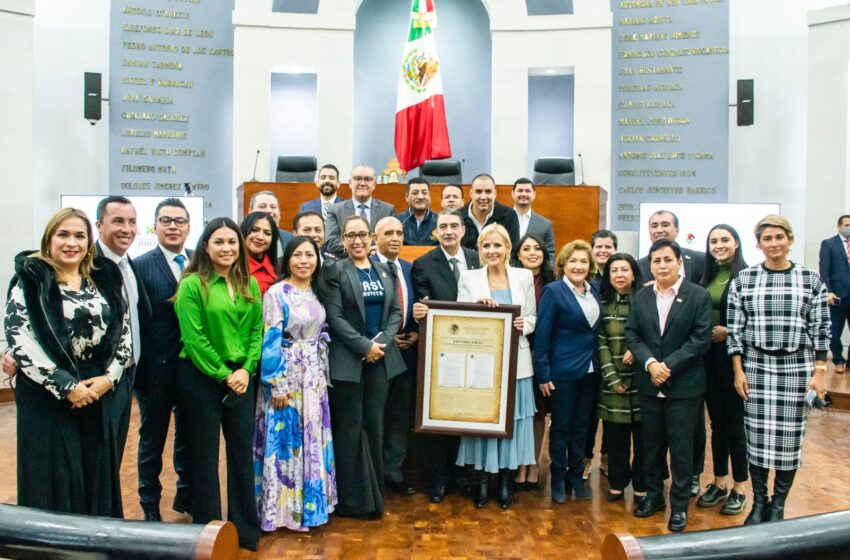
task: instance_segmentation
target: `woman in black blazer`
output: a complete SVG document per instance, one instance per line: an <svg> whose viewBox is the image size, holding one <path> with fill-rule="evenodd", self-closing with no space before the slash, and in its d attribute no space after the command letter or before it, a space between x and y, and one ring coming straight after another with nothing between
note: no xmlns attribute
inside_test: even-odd
<svg viewBox="0 0 850 560"><path fill-rule="evenodd" d="M705 399L711 423L711 444L713 461L714 479L697 502L698 507L711 507L724 502L721 514L732 515L742 512L745 504L744 486L748 478L746 439L744 427L744 405L734 388L734 375L727 347L727 303L730 280L741 270L747 267L742 255L740 236L734 228L725 224L718 224L711 229L708 235L706 245L705 271L700 283L708 291L712 301L712 344L705 356L707 389ZM730 458L734 483L731 493L727 489L726 480Z"/></svg>
<svg viewBox="0 0 850 560"><path fill-rule="evenodd" d="M365 219L357 215L344 219L341 230L343 242L349 257L323 267L320 279L320 291L325 306L331 341L329 347L329 372L332 383L329 394L337 478L338 502L336 513L343 516L376 519L381 517L384 509L383 438L383 418L390 379L405 371L405 364L394 339L401 323L401 312L397 289L397 271L384 264L371 261L369 257L373 235Z"/></svg>

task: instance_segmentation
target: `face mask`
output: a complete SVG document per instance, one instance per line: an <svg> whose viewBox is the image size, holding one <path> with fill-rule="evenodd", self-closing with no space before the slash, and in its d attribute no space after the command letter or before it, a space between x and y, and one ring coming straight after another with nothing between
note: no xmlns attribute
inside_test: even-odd
<svg viewBox="0 0 850 560"><path fill-rule="evenodd" d="M844 227L839 230L839 234L844 238L846 239L850 239L850 227Z"/></svg>

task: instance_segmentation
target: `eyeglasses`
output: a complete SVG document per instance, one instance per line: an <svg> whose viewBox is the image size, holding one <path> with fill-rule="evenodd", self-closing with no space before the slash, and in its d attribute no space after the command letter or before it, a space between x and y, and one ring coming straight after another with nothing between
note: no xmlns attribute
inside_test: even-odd
<svg viewBox="0 0 850 560"><path fill-rule="evenodd" d="M172 225L172 223L179 227L183 227L189 223L189 219L181 217L173 218L165 216L158 217L158 222L162 225L166 227Z"/></svg>
<svg viewBox="0 0 850 560"><path fill-rule="evenodd" d="M365 176L355 176L351 178L352 182L360 182L371 183L375 181L375 177Z"/></svg>
<svg viewBox="0 0 850 560"><path fill-rule="evenodd" d="M359 232L350 232L343 235L344 239L352 243L355 239L359 239L362 241L366 241L371 237L371 233L367 231L361 231Z"/></svg>

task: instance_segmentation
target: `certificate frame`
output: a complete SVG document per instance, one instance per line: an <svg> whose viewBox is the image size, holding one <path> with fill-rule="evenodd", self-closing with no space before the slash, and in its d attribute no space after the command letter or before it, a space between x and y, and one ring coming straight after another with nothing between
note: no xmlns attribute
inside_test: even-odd
<svg viewBox="0 0 850 560"><path fill-rule="evenodd" d="M502 304L494 308L482 304L428 300L428 314L419 323L418 368L415 419L415 432L420 433L507 439L513 437L517 358L520 333L513 326L514 320L520 316L520 306Z"/></svg>

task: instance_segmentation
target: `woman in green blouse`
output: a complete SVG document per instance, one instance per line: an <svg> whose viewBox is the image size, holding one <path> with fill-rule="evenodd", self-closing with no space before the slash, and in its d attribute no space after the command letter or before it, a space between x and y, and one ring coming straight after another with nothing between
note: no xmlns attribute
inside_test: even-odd
<svg viewBox="0 0 850 560"><path fill-rule="evenodd" d="M597 407L598 416L603 422L608 458L608 476L610 487L607 499L611 502L622 500L624 489L632 482L635 508L645 499L646 491L643 463L643 451L639 397L637 389L631 385L634 372L634 359L627 347L625 336L625 324L631 308L631 300L636 290L642 285L639 267L632 256L624 253L615 253L605 264L602 280L601 294L602 300L602 317L598 336L600 361L602 376ZM629 462L633 449L633 460Z"/></svg>
<svg viewBox="0 0 850 560"><path fill-rule="evenodd" d="M257 369L262 343L262 302L259 285L249 272L243 238L237 224L227 218L215 218L207 225L180 283L175 300L175 311L179 321L184 347L180 353L181 363L178 384L180 402L186 411L192 458L193 522L204 524L222 518L219 479L219 432L223 431L226 446L228 519L236 525L241 547L255 551L260 534L252 471L252 440L254 413L254 384L249 380Z"/></svg>

